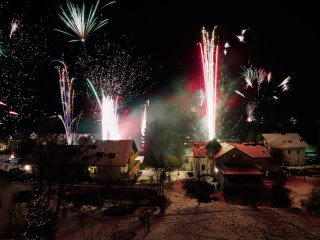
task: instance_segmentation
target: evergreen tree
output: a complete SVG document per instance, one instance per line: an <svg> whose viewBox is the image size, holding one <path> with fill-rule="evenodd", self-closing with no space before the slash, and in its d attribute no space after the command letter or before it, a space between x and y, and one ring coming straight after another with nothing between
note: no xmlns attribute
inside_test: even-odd
<svg viewBox="0 0 320 240"><path fill-rule="evenodd" d="M32 196L30 201L27 204L26 223L27 221L27 230L25 234L26 239L35 240L49 239L53 239L54 234L53 227L53 220L51 210L46 200L46 196L39 189L35 189Z"/></svg>

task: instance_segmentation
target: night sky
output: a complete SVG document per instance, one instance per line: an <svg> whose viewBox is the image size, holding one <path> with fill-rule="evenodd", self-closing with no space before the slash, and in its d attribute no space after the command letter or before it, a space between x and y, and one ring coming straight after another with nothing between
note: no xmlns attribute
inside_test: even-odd
<svg viewBox="0 0 320 240"><path fill-rule="evenodd" d="M267 106L275 117L284 118L294 116L304 122L316 120L318 99L317 78L317 59L319 55L319 45L316 40L316 32L318 28L316 14L317 8L313 2L304 1L299 3L281 4L277 1L257 1L253 4L239 1L235 4L230 1L199 0L195 1L171 0L120 0L102 10L102 16L109 19L109 23L89 36L86 42L88 52L96 47L107 42L117 43L125 47L134 46L134 55L145 59L147 64L146 71L152 83L147 86L146 96L165 96L174 94L176 85L180 83L197 85L201 84L201 70L200 53L198 44L201 40L201 30L204 26L210 33L215 25L217 28L218 43L222 45L227 41L231 44L227 56L221 56L225 72L229 74L230 80L235 79L240 80L241 66L248 66L248 63L256 67L260 67L272 72L274 78L279 82L291 75L290 89L275 106ZM25 31L29 31L29 37L34 42L38 42L37 55L30 58L36 66L27 74L33 74L34 80L27 85L33 89L36 103L42 113L60 112L59 90L57 76L49 62L64 57L70 67L70 71L74 70L73 74L77 73L75 65L77 58L81 53L79 43L69 43L70 37L52 29L67 30L58 16L60 5L65 7L65 1L33 0L22 1L16 0L0 1L0 42L10 51L10 41L7 36L10 28L10 23L13 18L22 17L20 33L22 37L28 35ZM236 37L242 29L247 29L245 43L240 43ZM0 61L2 68L8 67L4 62L6 58L2 57ZM1 94L12 94L13 91L2 90ZM96 1L86 0L87 6ZM109 1L101 0L101 6ZM71 1L81 3L83 1Z"/></svg>

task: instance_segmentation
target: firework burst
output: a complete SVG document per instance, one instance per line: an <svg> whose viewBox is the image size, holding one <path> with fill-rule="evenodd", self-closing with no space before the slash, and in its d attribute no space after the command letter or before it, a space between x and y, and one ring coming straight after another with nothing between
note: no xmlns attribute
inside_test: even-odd
<svg viewBox="0 0 320 240"><path fill-rule="evenodd" d="M200 45L201 55L202 56L203 74L205 86L206 98L207 125L208 135L208 139L211 140L216 137L217 105L217 99L218 101L217 95L218 91L217 90L218 78L217 80L218 72L218 46L216 46L214 42L215 38L215 32L216 26L213 30L211 37L210 37L208 32L203 28L202 33L203 41Z"/></svg>
<svg viewBox="0 0 320 240"><path fill-rule="evenodd" d="M74 78L70 79L69 76L68 70L66 64L62 61L54 61L59 63L61 65L57 65L56 68L58 72L59 76L60 93L63 112L63 117L62 115L58 115L59 118L62 122L64 126L66 135L66 140L68 145L72 145L73 143L73 134L75 133L78 123L80 116L73 118L73 114L74 94L74 90L73 86Z"/></svg>
<svg viewBox="0 0 320 240"><path fill-rule="evenodd" d="M261 101L270 100L277 100L279 99L278 95L285 91L289 90L289 83L290 77L288 77L279 84L275 84L272 80L271 73L266 71L262 68L254 68L252 66L248 67L242 67L241 77L243 78L244 82L242 90L235 90L235 93L239 95L245 99L246 103L247 121L251 122L255 120L254 114L256 109L260 106Z"/></svg>
<svg viewBox="0 0 320 240"><path fill-rule="evenodd" d="M66 10L61 7L61 14L59 14L59 17L72 32L72 33L63 30L55 29L55 30L75 38L77 38L69 41L72 42L79 41L84 42L89 35L102 27L108 23L109 19L103 19L99 21L97 16L98 8L101 0L98 0L95 5L91 6L89 13L86 13L86 8L83 2L82 8L68 1ZM105 5L101 10L108 5L114 3L114 1Z"/></svg>
<svg viewBox="0 0 320 240"><path fill-rule="evenodd" d="M87 81L95 97L100 108L101 116L101 124L102 136L102 140L119 140L121 137L119 129L118 118L118 113L117 115L118 107L118 100L116 97L115 101L112 97L108 96L105 96L104 92L102 90L102 100L100 100L98 93L95 88L91 81L88 78Z"/></svg>
<svg viewBox="0 0 320 240"><path fill-rule="evenodd" d="M80 64L82 68L84 68L86 78L91 80L94 86L98 89L103 90L104 94L113 98L114 100L117 96L121 101L119 105L119 111L123 108L129 100L130 97L135 97L145 94L147 83L149 79L146 73L146 61L139 59L134 59L132 55L123 50L119 50L118 46L109 44L105 46L96 47L97 52L93 52L91 56L87 55L86 58L80 59Z"/></svg>

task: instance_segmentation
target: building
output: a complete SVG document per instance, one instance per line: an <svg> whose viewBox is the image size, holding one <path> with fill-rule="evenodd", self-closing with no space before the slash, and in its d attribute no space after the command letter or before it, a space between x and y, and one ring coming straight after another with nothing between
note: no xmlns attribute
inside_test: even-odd
<svg viewBox="0 0 320 240"><path fill-rule="evenodd" d="M221 148L221 146L214 138L212 141L208 142L199 142L193 141L192 144L193 157L194 161L194 165L195 175L199 177L199 176L204 175L213 175L213 157L216 151Z"/></svg>
<svg viewBox="0 0 320 240"><path fill-rule="evenodd" d="M260 189L262 185L263 170L267 169L269 163L271 158L268 149L264 146L254 144L242 143L244 144L236 143L221 143L221 148L215 153L214 158L214 172L217 179L223 189L240 184L252 187L258 189Z"/></svg>
<svg viewBox="0 0 320 240"><path fill-rule="evenodd" d="M195 176L199 177L200 176L204 174L211 174L212 164L212 160L210 160L207 156L206 145L207 147L208 142L198 142L194 141L192 142L193 162L194 166L193 168L195 172Z"/></svg>
<svg viewBox="0 0 320 240"><path fill-rule="evenodd" d="M304 141L298 133L287 133L283 134L277 133L268 133L266 134L262 134L264 141L265 146L267 147L273 157L279 159L279 164L291 165L293 166L304 165L306 160L306 149L308 148L308 144Z"/></svg>
<svg viewBox="0 0 320 240"><path fill-rule="evenodd" d="M90 178L95 178L102 181L109 180L132 180L137 176L141 162L140 160L137 160L139 153L136 145L134 140L97 140L94 145L86 145L79 162L80 164L86 166L90 174Z"/></svg>
<svg viewBox="0 0 320 240"><path fill-rule="evenodd" d="M8 140L4 138L0 138L0 153L4 153L8 151Z"/></svg>

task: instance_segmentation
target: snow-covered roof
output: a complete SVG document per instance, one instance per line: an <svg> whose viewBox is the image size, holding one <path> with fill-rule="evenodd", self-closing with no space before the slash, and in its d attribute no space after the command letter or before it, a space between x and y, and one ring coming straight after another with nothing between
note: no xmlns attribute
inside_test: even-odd
<svg viewBox="0 0 320 240"><path fill-rule="evenodd" d="M208 143L209 142L197 142L193 141L192 143L192 147L193 155L195 158L201 158L206 157L206 147Z"/></svg>
<svg viewBox="0 0 320 240"><path fill-rule="evenodd" d="M214 156L215 159L218 158L231 150L235 148L232 144L224 142L219 144L222 146Z"/></svg>
<svg viewBox="0 0 320 240"><path fill-rule="evenodd" d="M241 151L247 154L248 155L253 158L269 158L271 157L269 152L267 148L265 146L259 145L245 144L233 143L233 147L234 146Z"/></svg>
<svg viewBox="0 0 320 240"><path fill-rule="evenodd" d="M286 149L291 148L306 148L309 146L308 145L301 137L298 133L288 133L284 134L278 133L270 133L266 134L262 134L263 137L266 141L269 147L272 148Z"/></svg>
<svg viewBox="0 0 320 240"><path fill-rule="evenodd" d="M94 145L90 145L86 146L86 150L82 157L82 161L85 161L88 165L97 166L126 166L129 162L129 158L139 151L137 149L134 140L105 140L107 141L97 140Z"/></svg>

